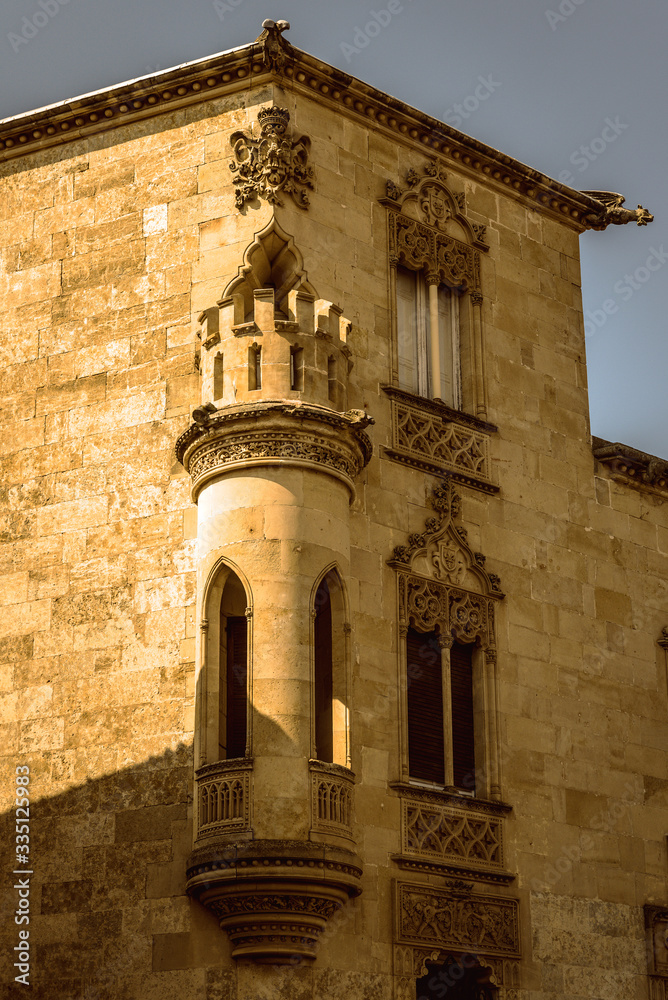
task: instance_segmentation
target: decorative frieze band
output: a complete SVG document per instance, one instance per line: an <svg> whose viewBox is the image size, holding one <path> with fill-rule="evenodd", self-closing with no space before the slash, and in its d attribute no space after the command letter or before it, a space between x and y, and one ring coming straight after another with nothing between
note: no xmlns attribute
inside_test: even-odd
<svg viewBox="0 0 668 1000"><path fill-rule="evenodd" d="M313 404L268 401L227 407L217 410L214 406L206 412L201 407L193 413L194 422L176 441L176 456L190 474L193 482L193 499L209 479L239 467L272 464L309 465L343 480L353 494L355 478L368 461L373 450L364 428L374 421L362 411L354 410L341 413Z"/></svg>
<svg viewBox="0 0 668 1000"><path fill-rule="evenodd" d="M519 903L516 899L478 894L456 894L450 889L443 889L412 883L397 882L396 886L397 898L397 944L429 946L439 950L450 949L477 954L481 953L499 956L517 957L520 953L519 920Z"/></svg>

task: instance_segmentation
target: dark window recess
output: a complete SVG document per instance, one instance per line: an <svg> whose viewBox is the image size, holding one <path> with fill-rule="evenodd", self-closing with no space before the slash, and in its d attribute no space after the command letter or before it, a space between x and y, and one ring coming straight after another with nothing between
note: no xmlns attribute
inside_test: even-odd
<svg viewBox="0 0 668 1000"><path fill-rule="evenodd" d="M441 652L436 632L420 633L409 627L407 635L407 672L409 773L412 778L444 784L443 690L442 682Z"/></svg>
<svg viewBox="0 0 668 1000"><path fill-rule="evenodd" d="M247 622L245 616L228 616L227 623L227 759L244 757L246 750L247 712Z"/></svg>
<svg viewBox="0 0 668 1000"><path fill-rule="evenodd" d="M332 706L333 678L332 655L332 617L330 593L327 583L323 581L317 591L315 601L314 644L315 666L315 735L317 760L333 763L333 729Z"/></svg>
<svg viewBox="0 0 668 1000"><path fill-rule="evenodd" d="M467 959L470 963L470 955L460 957L450 956L443 964L434 967L428 966L428 973L416 981L416 1000L478 1000L494 1000L498 995L498 991L489 984L490 968L467 968Z"/></svg>
<svg viewBox="0 0 668 1000"><path fill-rule="evenodd" d="M472 664L473 646L454 642L450 652L452 724L453 758L453 782L455 787L469 791L475 791L474 712L473 705Z"/></svg>

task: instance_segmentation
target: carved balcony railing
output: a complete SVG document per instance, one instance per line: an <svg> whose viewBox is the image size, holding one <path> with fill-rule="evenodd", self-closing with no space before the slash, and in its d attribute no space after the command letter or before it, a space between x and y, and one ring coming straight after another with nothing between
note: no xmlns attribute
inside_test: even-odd
<svg viewBox="0 0 668 1000"><path fill-rule="evenodd" d="M510 807L501 802L476 799L465 799L455 794L435 792L394 785L400 792L402 817L401 854L393 859L402 867L415 871L438 872L464 878L475 878L490 882L501 883L513 881L513 875L507 871L504 849L503 821Z"/></svg>
<svg viewBox="0 0 668 1000"><path fill-rule="evenodd" d="M418 397L392 386L383 386L385 392L391 397L392 415L392 447L385 452L395 460L437 474L449 473L457 480L487 492L495 492L498 488L491 480L489 445L489 434L496 430L494 426L462 412L454 410L440 402Z"/></svg>
<svg viewBox="0 0 668 1000"><path fill-rule="evenodd" d="M352 838L353 801L354 789L354 774L349 770L339 765L314 761L310 761L311 776L312 828L315 832L332 834Z"/></svg>
<svg viewBox="0 0 668 1000"><path fill-rule="evenodd" d="M238 759L213 763L200 768L196 773L197 795L197 840L223 834L236 833L250 828L250 780L252 761Z"/></svg>

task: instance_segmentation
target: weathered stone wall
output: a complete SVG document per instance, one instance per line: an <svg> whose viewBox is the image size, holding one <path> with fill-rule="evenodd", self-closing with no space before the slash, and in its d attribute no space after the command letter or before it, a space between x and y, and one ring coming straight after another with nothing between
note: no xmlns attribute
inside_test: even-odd
<svg viewBox="0 0 668 1000"><path fill-rule="evenodd" d="M414 144L292 92L264 88L5 164L0 171L0 323L4 334L2 476L7 501L0 554L3 803L18 763L32 768L32 931L35 995L54 998L246 1000L257 997L368 998L392 994L394 922L392 880L405 876L388 857L400 851L400 799L387 783L399 778L396 573L385 562L425 521L434 477L389 459L383 451L392 444L389 398L378 388L391 378L385 181L402 183L409 166L422 171L426 154ZM232 963L227 938L211 915L184 895L185 868L192 841L192 751L195 694L196 510L172 448L200 394L195 360L197 315L216 303L255 234L272 218L271 206L236 210L228 167L230 133L255 122L257 106L271 102L290 108L294 133L310 135L317 183L307 212L286 199L275 215L301 251L310 282L352 320L349 404L373 415L374 456L360 477L350 515L350 597L354 675L352 728L358 852L364 863L363 894L331 921L314 968L284 969ZM513 808L506 822L507 867L518 877L504 892L520 899L522 935L521 998L627 998L646 990L641 905L666 900L666 653L655 643L668 618L668 515L660 496L618 485L594 467L589 437L577 239L575 232L490 183L472 180L453 162L447 165L449 187L466 195L467 214L489 228L481 278L491 434L492 476L501 490L492 496L463 486L462 524L507 594L497 613L501 795ZM406 876L439 888L442 876ZM259 533L269 548L274 536L264 522ZM13 978L5 951L2 978Z"/></svg>

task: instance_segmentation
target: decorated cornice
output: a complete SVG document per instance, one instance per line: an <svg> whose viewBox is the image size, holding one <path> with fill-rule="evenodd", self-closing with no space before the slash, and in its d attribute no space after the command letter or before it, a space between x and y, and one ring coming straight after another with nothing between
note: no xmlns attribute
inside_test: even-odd
<svg viewBox="0 0 668 1000"><path fill-rule="evenodd" d="M568 187L477 140L290 45L281 34L290 26L285 22L264 21L262 34L251 44L146 77L0 121L0 163L31 152L39 152L78 139L95 136L112 129L243 90L273 82L286 89L312 95L350 117L371 122L381 130L451 162L469 174L482 177L530 203L535 208L558 217L580 232L590 228L604 228L611 220L608 207L596 198Z"/></svg>
<svg viewBox="0 0 668 1000"><path fill-rule="evenodd" d="M620 443L612 443L595 436L592 440L593 454L599 463L606 467L615 480L664 496L668 495L668 461L656 457Z"/></svg>
<svg viewBox="0 0 668 1000"><path fill-rule="evenodd" d="M193 424L178 438L175 448L176 456L192 477L192 494L195 501L205 483L230 471L242 468L280 464L314 468L342 480L354 497L354 479L371 458L372 444L364 429L374 421L364 411L352 410L342 413L314 404L277 400L261 401L234 405L218 410L211 403L193 410Z"/></svg>

